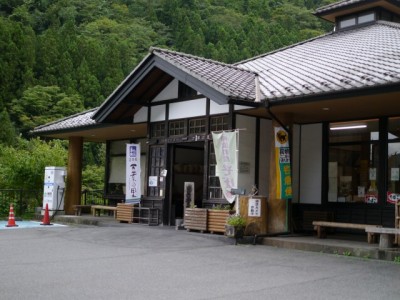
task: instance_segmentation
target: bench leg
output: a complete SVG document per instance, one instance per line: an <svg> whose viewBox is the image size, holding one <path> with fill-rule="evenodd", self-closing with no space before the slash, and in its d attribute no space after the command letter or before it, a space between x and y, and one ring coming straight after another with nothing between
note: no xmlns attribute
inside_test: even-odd
<svg viewBox="0 0 400 300"><path fill-rule="evenodd" d="M368 243L370 244L377 243L377 234L368 232L367 237Z"/></svg>
<svg viewBox="0 0 400 300"><path fill-rule="evenodd" d="M326 231L324 227L320 226L316 226L317 236L319 238L326 238Z"/></svg>
<svg viewBox="0 0 400 300"><path fill-rule="evenodd" d="M391 248L393 245L392 235L383 233L380 234L379 248Z"/></svg>

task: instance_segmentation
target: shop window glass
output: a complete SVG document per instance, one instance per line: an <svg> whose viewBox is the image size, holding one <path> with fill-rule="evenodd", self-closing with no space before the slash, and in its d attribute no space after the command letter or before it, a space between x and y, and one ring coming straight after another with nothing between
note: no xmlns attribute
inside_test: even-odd
<svg viewBox="0 0 400 300"><path fill-rule="evenodd" d="M347 122L331 123L330 125L329 142L332 143L358 142L366 142L375 141L379 140L379 121L375 119L371 120L365 120L361 121Z"/></svg>
<svg viewBox="0 0 400 300"><path fill-rule="evenodd" d="M376 204L378 200L379 149L378 144L379 136L378 132L379 124L377 120L367 120L358 122L344 123L331 123L329 133L329 153L328 176L329 187L328 190L328 202L343 202Z"/></svg>
<svg viewBox="0 0 400 300"><path fill-rule="evenodd" d="M387 201L390 203L400 200L400 145L400 118L394 118L389 120L388 131L388 190Z"/></svg>

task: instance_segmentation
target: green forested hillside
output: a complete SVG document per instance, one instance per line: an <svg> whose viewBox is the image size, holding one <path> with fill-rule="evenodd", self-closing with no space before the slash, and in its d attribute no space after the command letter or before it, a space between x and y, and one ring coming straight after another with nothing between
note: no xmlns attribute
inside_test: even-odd
<svg viewBox="0 0 400 300"><path fill-rule="evenodd" d="M15 137L29 138L29 130L38 125L99 105L147 53L150 46L164 47L229 63L235 62L316 36L330 30L332 26L311 15L312 10L335 0L117 0L113 1L99 0L0 0L0 143L4 146L18 147ZM0 167L0 189L2 180ZM96 163L89 159L88 164Z"/></svg>

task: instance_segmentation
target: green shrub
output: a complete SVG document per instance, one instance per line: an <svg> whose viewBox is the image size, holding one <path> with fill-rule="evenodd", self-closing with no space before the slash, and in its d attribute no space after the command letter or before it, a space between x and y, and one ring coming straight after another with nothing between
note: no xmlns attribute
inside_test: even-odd
<svg viewBox="0 0 400 300"><path fill-rule="evenodd" d="M242 216L238 215L230 215L227 219L226 224L237 227L245 227L246 225L246 221Z"/></svg>

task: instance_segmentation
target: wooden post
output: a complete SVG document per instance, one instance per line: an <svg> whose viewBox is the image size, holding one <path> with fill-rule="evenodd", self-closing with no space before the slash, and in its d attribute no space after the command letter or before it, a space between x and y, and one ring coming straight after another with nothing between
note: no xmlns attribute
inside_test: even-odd
<svg viewBox="0 0 400 300"><path fill-rule="evenodd" d="M66 214L74 214L74 210L73 206L80 204L81 195L82 175L82 167L83 145L83 137L69 137L68 159L66 189L64 207Z"/></svg>

